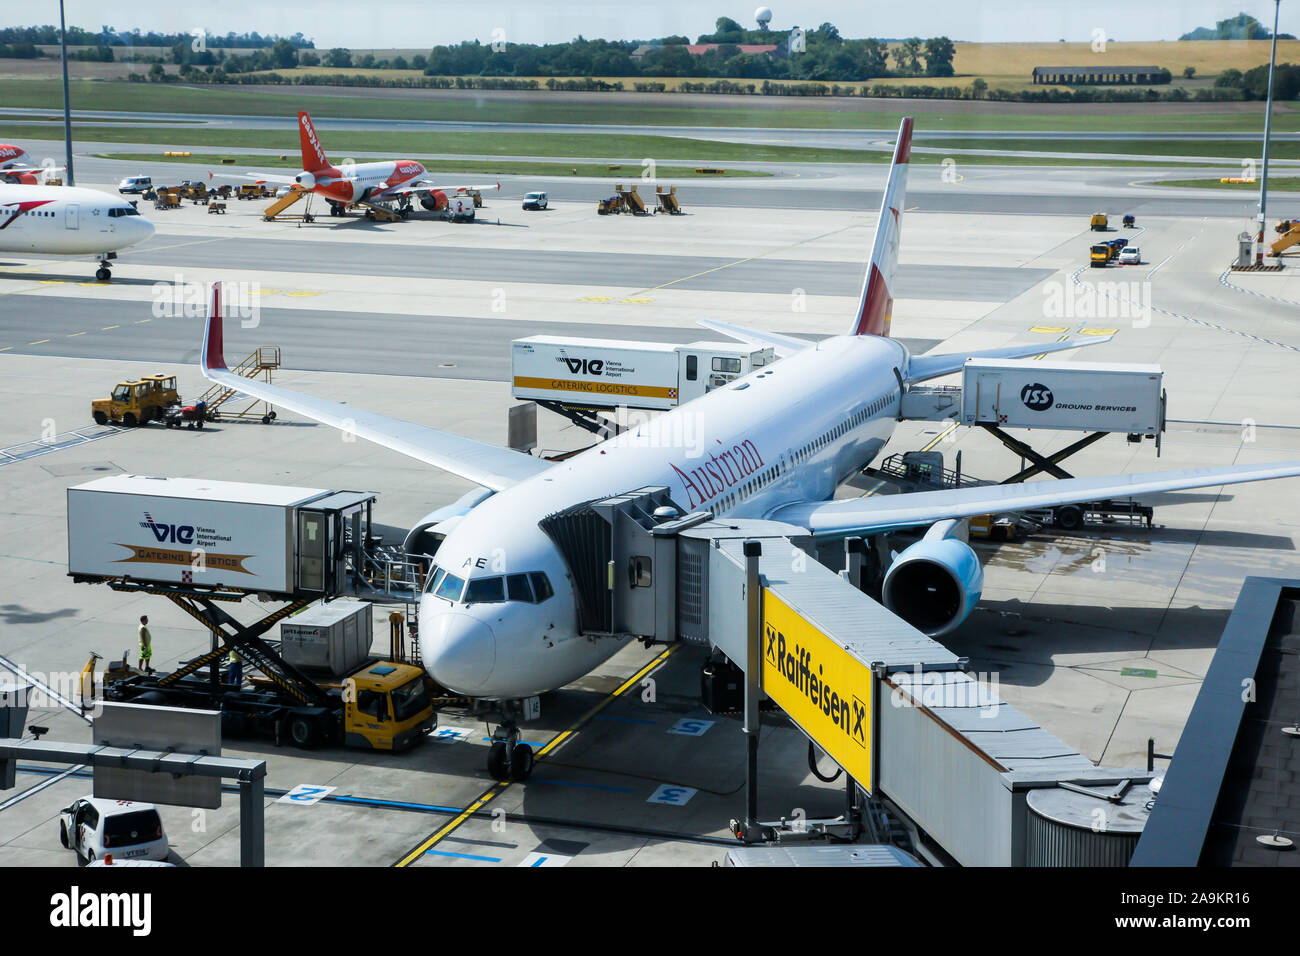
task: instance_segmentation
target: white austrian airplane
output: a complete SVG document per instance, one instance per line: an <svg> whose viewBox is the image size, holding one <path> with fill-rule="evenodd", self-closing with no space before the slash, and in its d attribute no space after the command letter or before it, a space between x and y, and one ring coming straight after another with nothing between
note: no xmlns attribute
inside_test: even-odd
<svg viewBox="0 0 1300 956"><path fill-rule="evenodd" d="M489 756L489 770L520 779L531 769L532 753L517 738L510 702L573 682L614 654L625 641L580 633L572 578L560 551L539 525L541 519L576 505L650 486L667 486L680 511L787 521L823 539L929 526L928 534L893 560L883 584L883 601L896 614L929 634L941 634L961 623L979 599L983 575L977 556L959 536L959 519L982 514L1300 475L1300 462L1181 470L832 500L838 486L870 463L886 444L898 420L902 387L959 371L971 353L916 356L888 336L913 121L902 122L857 313L846 334L816 343L709 322L702 323L748 342L774 347L781 360L562 462L552 463L481 442L243 378L228 370L223 355L220 286L216 287L200 360L205 377L451 472L483 486L449 508L430 514L416 527L446 532L419 610L419 642L423 661L434 680L460 694L502 701L507 717ZM1018 358L1094 343L1091 339L1013 346L972 353L983 357ZM652 439L654 435L701 435L707 450L695 455ZM690 430L673 426L680 416L693 416Z"/></svg>
<svg viewBox="0 0 1300 956"><path fill-rule="evenodd" d="M109 264L119 250L146 240L154 234L154 226L140 215L132 205L121 198L90 189L62 186L0 184L0 252L32 253L42 256L66 256L92 258L101 263L95 277L102 281L111 278Z"/></svg>

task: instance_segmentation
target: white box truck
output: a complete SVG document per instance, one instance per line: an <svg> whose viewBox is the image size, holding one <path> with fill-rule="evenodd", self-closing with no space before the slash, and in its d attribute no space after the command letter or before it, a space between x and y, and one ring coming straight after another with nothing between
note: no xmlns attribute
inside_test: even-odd
<svg viewBox="0 0 1300 956"><path fill-rule="evenodd" d="M295 590L297 507L332 494L328 490L187 478L161 478L118 474L67 489L68 569L70 576L129 578L144 582L222 586L251 592L290 593Z"/></svg>
<svg viewBox="0 0 1300 956"><path fill-rule="evenodd" d="M1029 428L1137 434L1158 438L1165 428L1165 397L1162 387L1162 371L1160 366L1071 362L1050 363L1031 360L971 359L963 366L962 423L966 425L988 424L1006 428Z"/></svg>
<svg viewBox="0 0 1300 956"><path fill-rule="evenodd" d="M280 624L281 655L288 663L301 668L327 671L336 677L352 672L369 657L373 634L372 604L357 601L337 600L313 606Z"/></svg>
<svg viewBox="0 0 1300 956"><path fill-rule="evenodd" d="M741 343L700 341L684 345L662 343L538 335L512 342L512 395L520 400L549 401L573 406L607 409L621 406L649 410L669 410L775 361L772 348L758 349Z"/></svg>

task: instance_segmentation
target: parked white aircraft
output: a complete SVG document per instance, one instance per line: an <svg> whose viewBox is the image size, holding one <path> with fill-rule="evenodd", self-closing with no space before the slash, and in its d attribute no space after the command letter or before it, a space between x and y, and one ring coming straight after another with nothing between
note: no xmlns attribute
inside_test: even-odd
<svg viewBox="0 0 1300 956"><path fill-rule="evenodd" d="M883 602L902 618L934 636L959 625L979 600L983 573L976 555L958 535L961 517L1013 510L1300 475L1300 462L1056 480L832 501L837 486L872 462L895 430L902 388L960 370L970 353L912 357L905 346L888 337L912 125L909 117L902 122L858 310L846 334L814 344L781 335L704 322L744 341L776 348L781 360L562 462L553 463L477 441L243 378L227 370L223 355L220 286L216 287L200 361L205 377L441 468L483 486L451 507L430 514L417 527L446 532L418 615L422 661L436 681L460 694L508 702L573 682L612 655L625 641L584 635L578 626L573 579L558 549L538 521L572 506L649 486L667 486L682 512L774 519L803 527L821 539L931 525L927 535L896 558L884 578ZM526 777L533 758L509 717L496 734L489 761L490 772ZM1088 345L1104 339L1012 346L972 353L977 356L1014 358ZM682 434L704 437L704 450L668 447L654 438Z"/></svg>
<svg viewBox="0 0 1300 956"><path fill-rule="evenodd" d="M118 250L152 237L155 228L130 203L118 197L90 189L61 186L0 184L0 252L34 253L38 255L92 257L101 263L95 277L102 281L111 278L109 265Z"/></svg>
<svg viewBox="0 0 1300 956"><path fill-rule="evenodd" d="M48 177L53 177L66 168L55 166L47 160L48 165L31 166L30 157L23 148L12 144L0 144L0 183L44 184Z"/></svg>

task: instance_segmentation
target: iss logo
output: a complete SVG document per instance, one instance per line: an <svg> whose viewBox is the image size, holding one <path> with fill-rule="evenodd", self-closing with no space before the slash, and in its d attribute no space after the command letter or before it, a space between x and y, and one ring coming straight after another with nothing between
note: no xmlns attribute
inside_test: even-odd
<svg viewBox="0 0 1300 956"><path fill-rule="evenodd" d="M1049 388L1039 383L1032 383L1024 387L1021 392L1021 398L1024 404L1031 410L1040 411L1048 409L1053 405L1053 394Z"/></svg>

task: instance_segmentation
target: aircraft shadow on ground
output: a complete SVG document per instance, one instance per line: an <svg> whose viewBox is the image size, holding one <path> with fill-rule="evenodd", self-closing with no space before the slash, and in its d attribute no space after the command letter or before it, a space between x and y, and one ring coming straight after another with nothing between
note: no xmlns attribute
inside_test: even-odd
<svg viewBox="0 0 1300 956"><path fill-rule="evenodd" d="M90 269L84 278L71 277L63 275L29 272L8 272L0 271L0 277L22 281L33 281L83 285L108 288L117 285L152 287L158 284L157 280L125 277L117 277L103 282L93 279L93 269ZM0 262L0 266L21 265L24 263L12 263Z"/></svg>
<svg viewBox="0 0 1300 956"><path fill-rule="evenodd" d="M65 608L48 611L38 611L19 604L8 604L0 606L0 623L8 625L14 625L44 623L61 618L74 617L80 612L75 608Z"/></svg>

